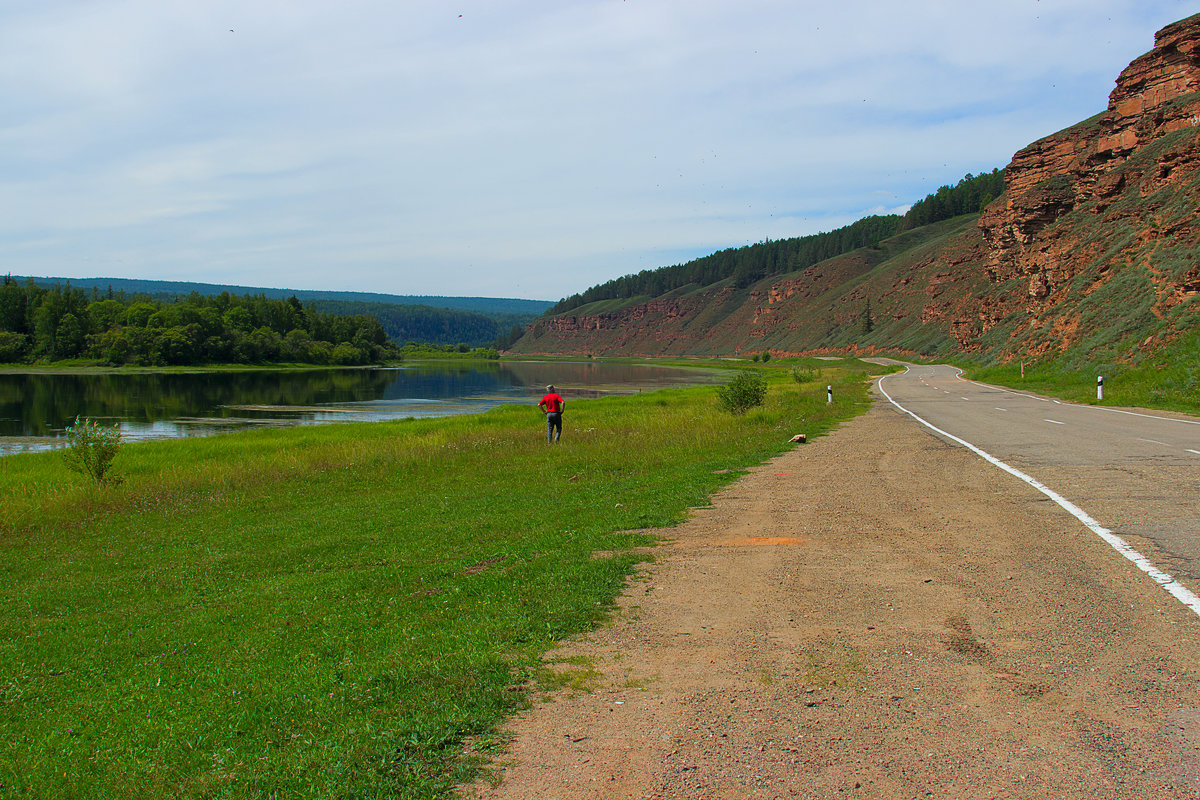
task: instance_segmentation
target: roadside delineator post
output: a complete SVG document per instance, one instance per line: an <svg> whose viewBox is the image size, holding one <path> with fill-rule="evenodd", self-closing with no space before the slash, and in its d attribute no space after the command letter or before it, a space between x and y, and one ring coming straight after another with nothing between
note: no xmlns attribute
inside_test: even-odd
<svg viewBox="0 0 1200 800"><path fill-rule="evenodd" d="M827 384L827 404L832 404L833 400L832 386Z"/></svg>
<svg viewBox="0 0 1200 800"><path fill-rule="evenodd" d="M1097 400L1102 401L1103 399L1103 376L1098 376L1097 381Z"/></svg>

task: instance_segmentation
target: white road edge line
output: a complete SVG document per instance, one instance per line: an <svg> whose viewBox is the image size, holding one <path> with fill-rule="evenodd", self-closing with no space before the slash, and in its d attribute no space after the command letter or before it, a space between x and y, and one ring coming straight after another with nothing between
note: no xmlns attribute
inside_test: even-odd
<svg viewBox="0 0 1200 800"><path fill-rule="evenodd" d="M897 403L883 388L883 381L889 376L882 376L878 382L878 387L891 404L926 427L963 446L990 463L1028 484L1055 502L1150 577L1181 603L1200 616L1200 598L1168 574L1160 570L1119 536L1102 526L1082 509L1032 477L1003 462L974 445L935 426Z"/></svg>

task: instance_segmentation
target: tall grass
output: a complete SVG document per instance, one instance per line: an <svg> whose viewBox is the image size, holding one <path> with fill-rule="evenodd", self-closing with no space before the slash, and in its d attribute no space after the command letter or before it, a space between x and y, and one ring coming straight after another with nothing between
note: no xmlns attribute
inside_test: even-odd
<svg viewBox="0 0 1200 800"><path fill-rule="evenodd" d="M825 403L824 383L797 386L783 369L774 371L766 404L738 418L718 411L713 387L569 403L562 444L547 447L541 416L527 406L506 406L478 416L267 431L126 446L113 468L123 479L118 487L97 487L70 473L56 454L10 456L0 473L0 797L344 798L445 798L478 767L462 744L473 736L481 741L525 700L520 687L551 643L602 621L649 538L637 530L672 524L744 468L781 451L791 433L819 434L866 405L862 378L842 377L832 407Z"/></svg>

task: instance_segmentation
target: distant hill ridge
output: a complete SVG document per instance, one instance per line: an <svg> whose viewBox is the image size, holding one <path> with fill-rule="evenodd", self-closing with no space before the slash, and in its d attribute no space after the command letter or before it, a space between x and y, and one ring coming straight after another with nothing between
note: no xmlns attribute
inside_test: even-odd
<svg viewBox="0 0 1200 800"><path fill-rule="evenodd" d="M998 169L977 176L969 174L954 186L943 186L938 191L915 203L905 215L870 216L832 231L729 248L678 265L643 271L617 278L561 300L548 312L555 315L586 308L596 303L645 296L654 297L687 287L701 288L727 281L737 288L745 288L764 278L793 272L859 248L876 246L883 240L901 232L969 213L979 212L1004 191L1004 172Z"/></svg>
<svg viewBox="0 0 1200 800"><path fill-rule="evenodd" d="M495 315L526 314L540 315L554 304L550 301L510 298L427 296L414 296L364 292L307 290L255 287L189 282L99 277L93 278L77 278L22 276L13 275L14 279L21 281L31 279L38 285L48 287L70 283L73 287L106 291L110 287L115 291L131 294L170 295L186 295L194 292L204 295L218 295L225 292L235 295L262 295L271 299L285 299L293 296L302 301L351 301L380 304L417 305Z"/></svg>
<svg viewBox="0 0 1200 800"><path fill-rule="evenodd" d="M188 282L115 278L81 278L10 276L21 284L29 280L45 288L68 285L77 290L144 295L164 303L195 293L205 297L227 293L232 296L262 296L272 300L295 298L320 312L348 316L363 314L377 318L388 338L400 345L411 342L445 345L502 346L516 339L525 325L543 313L552 304L547 301L508 298L407 296L362 292L297 290Z"/></svg>
<svg viewBox="0 0 1200 800"><path fill-rule="evenodd" d="M813 238L811 244L835 246L838 251L812 264L805 258L778 258L759 268L754 262L806 241L757 244L734 254L755 269L731 270L711 283L696 261L678 281L673 272L633 275L571 298L553 314L535 320L512 348L516 352L608 355L729 354L769 351L776 355L828 352L905 352L940 357L963 354L987 363L1051 359L1068 366L1139 363L1146 357L1196 365L1187 384L1200 402L1200 150L1200 17L1200 13L1159 30L1153 49L1133 61L1116 80L1106 111L1021 149L1003 171L1004 191L993 200L981 194L982 214L967 204L943 204L936 195L926 200L918 226L860 242L846 236ZM938 219L945 209L961 215Z"/></svg>

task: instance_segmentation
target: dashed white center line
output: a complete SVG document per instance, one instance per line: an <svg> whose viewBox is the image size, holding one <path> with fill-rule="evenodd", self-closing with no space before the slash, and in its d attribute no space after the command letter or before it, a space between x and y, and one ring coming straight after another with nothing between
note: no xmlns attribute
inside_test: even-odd
<svg viewBox="0 0 1200 800"><path fill-rule="evenodd" d="M1164 446L1172 446L1167 443L1155 440L1140 438L1136 439L1139 441L1156 444Z"/></svg>
<svg viewBox="0 0 1200 800"><path fill-rule="evenodd" d="M1007 410L1006 408L996 407L995 406L995 410L1006 412Z"/></svg>
<svg viewBox="0 0 1200 800"><path fill-rule="evenodd" d="M1062 422L1050 419L1044 419L1044 421L1054 424L1062 425L1066 424Z"/></svg>
<svg viewBox="0 0 1200 800"><path fill-rule="evenodd" d="M969 398L964 396L960 398L965 401L969 401Z"/></svg>

